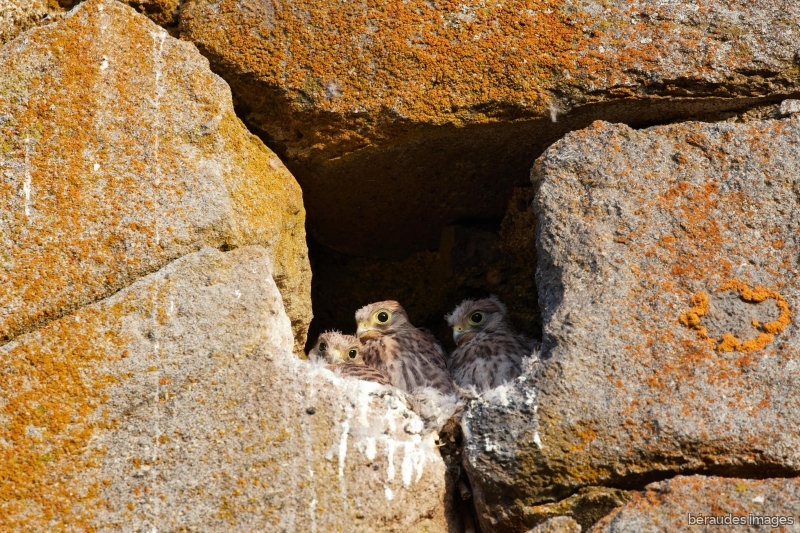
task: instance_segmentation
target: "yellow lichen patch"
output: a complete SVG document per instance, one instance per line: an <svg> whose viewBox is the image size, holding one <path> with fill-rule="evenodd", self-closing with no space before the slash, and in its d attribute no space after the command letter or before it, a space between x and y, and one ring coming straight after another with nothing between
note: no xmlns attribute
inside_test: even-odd
<svg viewBox="0 0 800 533"><path fill-rule="evenodd" d="M103 314L92 308L52 323L18 343L0 349L0 386L4 401L0 407L0 531L44 531L61 529L91 531L90 519L98 505L98 482L83 478L87 471L98 466L102 452L90 446L95 430L113 427L115 421L97 412L107 400L107 388L118 380L113 375L98 369L98 363L121 355L124 340L120 335L102 328ZM122 309L113 306L104 313L118 314ZM104 342L97 342L98 335L102 335Z"/></svg>
<svg viewBox="0 0 800 533"><path fill-rule="evenodd" d="M291 320L295 342L295 353L302 354L312 314L310 296L311 273L305 242L305 211L302 200L302 191L296 181L276 155L269 150L258 137L250 134L231 109L224 116L220 124L225 150L240 157L239 166L226 179L226 186L238 218L239 242L229 243L235 245L258 243L270 249L274 269L273 277L281 292L286 311Z"/></svg>
<svg viewBox="0 0 800 533"><path fill-rule="evenodd" d="M760 331L756 337L742 341L729 332L724 333L721 339L709 338L706 328L700 324L701 318L709 312L709 302L708 295L704 292L697 293L692 298L693 307L680 315L679 320L685 326L698 331L698 337L711 340L716 346L717 351L725 353L736 351L746 353L758 351L763 349L774 341L774 335L783 330L791 321L791 313L788 303L778 292L762 287L751 288L745 283L735 278L722 284L717 292L732 290L737 291L743 300L754 303L760 303L770 299L774 300L779 311L779 316L776 320L760 324L756 318L751 321L753 328Z"/></svg>

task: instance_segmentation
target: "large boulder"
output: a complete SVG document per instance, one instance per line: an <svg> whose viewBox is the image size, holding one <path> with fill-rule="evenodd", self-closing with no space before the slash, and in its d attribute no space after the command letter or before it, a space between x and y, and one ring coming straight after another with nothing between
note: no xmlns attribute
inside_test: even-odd
<svg viewBox="0 0 800 533"><path fill-rule="evenodd" d="M800 475L800 371L800 335L794 318L800 306L800 240L800 117L743 124L687 123L641 130L600 122L565 137L545 152L531 173L539 188L534 205L537 216L539 264L537 278L544 330L543 359L512 384L472 403L465 419L469 441L464 455L485 530L522 531L536 523L540 505L561 501L587 487L643 488L650 481L684 473L748 477Z"/></svg>
<svg viewBox="0 0 800 533"><path fill-rule="evenodd" d="M293 334L273 277L269 251L254 245L226 253L210 247L178 259L111 296L51 322L0 347L0 530L9 532L69 530L136 531L264 531L445 532L445 468L434 443L435 434L423 433L423 422L407 408L401 393L367 382L343 379L292 355Z"/></svg>
<svg viewBox="0 0 800 533"><path fill-rule="evenodd" d="M725 529L731 531L800 531L800 482L797 478L760 480L698 476L679 476L673 479L650 484L628 504L603 519L592 529L592 533L658 533L666 531L707 530Z"/></svg>
<svg viewBox="0 0 800 533"><path fill-rule="evenodd" d="M194 42L211 61L212 68L230 83L239 108L283 159L304 188L310 232L324 245L341 252L370 257L404 257L414 251L436 249L443 227L458 221L500 221L514 185L524 185L532 162L546 147L571 129L582 128L599 118L639 125L696 117L721 117L800 92L800 50L796 35L800 4L790 0L733 0L720 9L714 1L654 3L629 0L611 4L600 0L549 2L512 1L488 3L482 1L432 2L427 0L335 1L189 0L181 6L180 37Z"/></svg>
<svg viewBox="0 0 800 533"><path fill-rule="evenodd" d="M0 49L0 343L113 293L182 256L207 246L225 249L256 243L268 249L275 265L275 276L293 325L297 351L303 346L311 317L310 276L304 230L305 213L298 184L276 156L243 126L235 115L228 86L208 69L208 63L191 44L171 38L165 31L121 3L109 0L91 0L74 9L64 20L30 31Z"/></svg>

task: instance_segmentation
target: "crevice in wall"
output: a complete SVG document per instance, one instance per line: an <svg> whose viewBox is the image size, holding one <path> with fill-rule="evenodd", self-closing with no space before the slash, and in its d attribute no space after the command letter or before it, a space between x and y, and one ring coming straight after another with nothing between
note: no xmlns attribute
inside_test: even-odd
<svg viewBox="0 0 800 533"><path fill-rule="evenodd" d="M371 302L392 299L400 301L414 325L429 328L449 351L454 349L451 333L443 317L465 298L481 298L494 294L507 304L512 322L518 330L538 339L542 335L535 283L535 219L530 204L533 197L533 187L517 188L509 202L508 211L502 221L468 221L446 227L442 232L438 249L415 253L402 260L367 258L340 253L323 246L309 236L309 251L313 273L312 294L314 317L309 333L308 350L322 331L334 328L350 333L355 329L354 314L357 309Z"/></svg>
<svg viewBox="0 0 800 533"><path fill-rule="evenodd" d="M538 504L525 508L525 521L527 526L532 527L554 516L565 515L574 518L586 532L599 520L630 500L634 493L643 491L652 483L670 480L678 476L686 476L699 475L712 477L735 478L756 480L776 478L798 478L800 472L772 465L749 465L712 465L708 467L677 471L652 471L626 477L615 482L598 485L585 486L575 490L560 500Z"/></svg>

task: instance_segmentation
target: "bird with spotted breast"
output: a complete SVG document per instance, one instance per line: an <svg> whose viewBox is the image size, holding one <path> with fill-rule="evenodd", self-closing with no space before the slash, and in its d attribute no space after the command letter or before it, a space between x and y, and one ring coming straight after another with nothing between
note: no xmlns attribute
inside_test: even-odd
<svg viewBox="0 0 800 533"><path fill-rule="evenodd" d="M447 365L453 379L460 388L474 387L479 392L489 390L517 377L522 373L523 357L538 358L540 343L515 332L507 320L507 310L504 304L494 296L485 299L464 301L445 317L453 332L453 337L457 346L450 356Z"/></svg>
<svg viewBox="0 0 800 533"><path fill-rule="evenodd" d="M361 354L363 347L356 337L349 335L345 335L338 331L327 331L319 335L316 343L308 355L311 360L324 360L328 362L327 368L344 377L349 377L357 379L375 382L387 386L391 384L387 375L378 369L366 365Z"/></svg>
<svg viewBox="0 0 800 533"><path fill-rule="evenodd" d="M454 389L447 370L445 352L430 332L422 331L411 324L405 311L398 302L392 300L373 303L363 307L356 312L357 336L364 346L363 357L366 364L384 371L394 386L409 393L430 387L442 394L454 394Z"/></svg>

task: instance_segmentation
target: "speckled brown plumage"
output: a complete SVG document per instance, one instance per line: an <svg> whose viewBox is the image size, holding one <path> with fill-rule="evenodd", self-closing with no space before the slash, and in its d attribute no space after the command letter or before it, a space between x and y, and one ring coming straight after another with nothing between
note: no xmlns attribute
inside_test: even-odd
<svg viewBox="0 0 800 533"><path fill-rule="evenodd" d="M422 331L411 324L404 310L397 301L386 301L370 304L358 310L356 316L359 340L365 344L362 352L365 363L385 372L394 386L410 393L425 387L431 387L444 394L452 394L454 390L446 365L446 357L444 351L430 332Z"/></svg>
<svg viewBox="0 0 800 533"><path fill-rule="evenodd" d="M506 320L507 308L494 296L480 300L466 300L456 307L453 312L445 317L451 327L457 347L448 360L448 368L455 383L462 388L473 386L480 392L496 387L519 376L522 372L522 362L524 357L539 357L539 343L520 334L516 334Z"/></svg>
<svg viewBox="0 0 800 533"><path fill-rule="evenodd" d="M338 331L326 331L319 336L313 348L309 353L309 358L313 360L319 360L323 359L329 363L326 367L342 376L374 382L384 385L391 385L389 377L381 370L365 365L362 355L363 346L355 336L345 335Z"/></svg>
<svg viewBox="0 0 800 533"><path fill-rule="evenodd" d="M326 368L346 378L351 378L373 382L390 387L391 383L387 374L380 370L363 364L340 363L326 365Z"/></svg>

